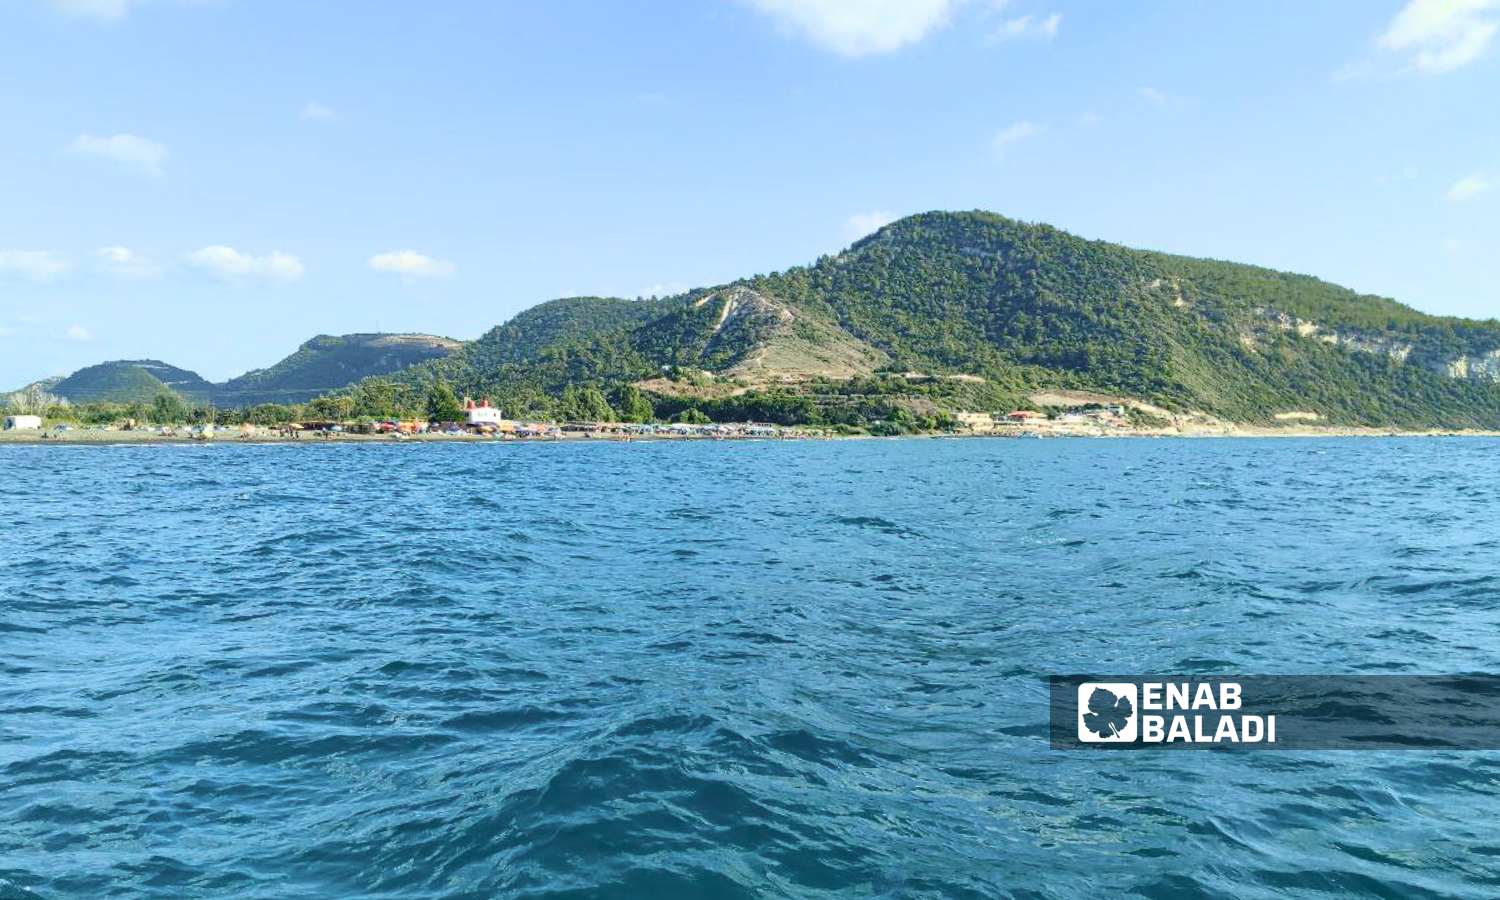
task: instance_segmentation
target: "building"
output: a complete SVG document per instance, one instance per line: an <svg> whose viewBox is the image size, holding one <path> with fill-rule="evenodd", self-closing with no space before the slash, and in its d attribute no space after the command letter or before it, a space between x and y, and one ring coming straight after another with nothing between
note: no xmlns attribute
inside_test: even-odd
<svg viewBox="0 0 1500 900"><path fill-rule="evenodd" d="M1025 423L1046 418L1043 414L1030 410L1018 410L1008 413L1005 417L1006 421L1013 423Z"/></svg>
<svg viewBox="0 0 1500 900"><path fill-rule="evenodd" d="M955 418L960 425L977 432L993 431L996 424L994 417L991 413L983 412L974 412L960 411L955 414Z"/></svg>
<svg viewBox="0 0 1500 900"><path fill-rule="evenodd" d="M477 402L466 398L465 403L465 408L468 426L498 426L502 420L501 412L498 408L491 406L487 399Z"/></svg>
<svg viewBox="0 0 1500 900"><path fill-rule="evenodd" d="M5 417L3 424L4 430L36 430L42 428L42 419L35 415L12 415Z"/></svg>

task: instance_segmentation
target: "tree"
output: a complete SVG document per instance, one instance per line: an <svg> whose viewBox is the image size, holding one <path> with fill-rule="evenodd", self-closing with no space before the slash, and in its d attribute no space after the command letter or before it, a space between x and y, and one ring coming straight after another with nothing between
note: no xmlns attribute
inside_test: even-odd
<svg viewBox="0 0 1500 900"><path fill-rule="evenodd" d="M183 422L188 412L186 405L180 396L173 392L165 392L156 395L152 400L151 411L151 420L157 424L174 424Z"/></svg>
<svg viewBox="0 0 1500 900"><path fill-rule="evenodd" d="M281 425L295 421L300 417L296 409L286 405L266 403L258 405L242 411L240 415L242 421L263 426Z"/></svg>
<svg viewBox="0 0 1500 900"><path fill-rule="evenodd" d="M4 405L12 412L20 414L42 414L49 406L65 406L69 404L66 399L49 394L39 384L33 384L4 398Z"/></svg>
<svg viewBox="0 0 1500 900"><path fill-rule="evenodd" d="M456 422L464 417L464 411L451 386L446 380L437 379L429 392L427 400L427 413L430 421L443 422Z"/></svg>
<svg viewBox="0 0 1500 900"><path fill-rule="evenodd" d="M395 385L385 379L371 378L361 382L356 386L353 397L353 411L358 418L387 419L396 416L396 392Z"/></svg>
<svg viewBox="0 0 1500 900"><path fill-rule="evenodd" d="M909 408L902 406L892 406L887 408L885 416L875 424L881 426L878 433L885 434L903 434L918 430L921 424ZM877 431L872 425L872 434Z"/></svg>
<svg viewBox="0 0 1500 900"><path fill-rule="evenodd" d="M352 416L353 408L353 399L347 396L326 396L316 398L308 404L308 412L314 417L330 421L344 421Z"/></svg>
<svg viewBox="0 0 1500 900"><path fill-rule="evenodd" d="M711 421L708 416L696 407L689 407L681 412L676 416L675 421L679 423L692 424L709 424Z"/></svg>
<svg viewBox="0 0 1500 900"><path fill-rule="evenodd" d="M634 384L627 384L620 389L618 403L618 407L621 420L629 422L648 422L653 418L654 412L652 404Z"/></svg>
<svg viewBox="0 0 1500 900"><path fill-rule="evenodd" d="M569 385L565 388L558 406L558 416L565 421L605 422L615 420L614 411L609 405L602 392L596 386L581 387Z"/></svg>

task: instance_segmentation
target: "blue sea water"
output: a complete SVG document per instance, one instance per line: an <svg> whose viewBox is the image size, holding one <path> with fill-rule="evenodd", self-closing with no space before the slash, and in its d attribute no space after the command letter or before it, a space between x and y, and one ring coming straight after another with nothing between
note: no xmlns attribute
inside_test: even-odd
<svg viewBox="0 0 1500 900"><path fill-rule="evenodd" d="M1319 897L1492 897L1500 895L1500 752L1060 752L1046 745L1048 673L1431 673L1500 670L1500 442L1489 439L900 441L845 442L0 448L0 897Z"/></svg>

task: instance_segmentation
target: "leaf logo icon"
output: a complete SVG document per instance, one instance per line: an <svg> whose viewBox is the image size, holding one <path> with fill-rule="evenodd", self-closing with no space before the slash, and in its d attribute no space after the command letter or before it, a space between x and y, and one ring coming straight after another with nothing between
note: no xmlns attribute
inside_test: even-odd
<svg viewBox="0 0 1500 900"><path fill-rule="evenodd" d="M1115 737L1121 734L1129 723L1134 710L1130 700L1124 697L1118 697L1106 689L1096 688L1091 694L1088 707L1089 711L1084 717L1086 727L1100 737Z"/></svg>
<svg viewBox="0 0 1500 900"><path fill-rule="evenodd" d="M1132 683L1084 683L1078 687L1078 737L1080 741L1092 743L1134 743L1137 735L1136 712L1137 687Z"/></svg>

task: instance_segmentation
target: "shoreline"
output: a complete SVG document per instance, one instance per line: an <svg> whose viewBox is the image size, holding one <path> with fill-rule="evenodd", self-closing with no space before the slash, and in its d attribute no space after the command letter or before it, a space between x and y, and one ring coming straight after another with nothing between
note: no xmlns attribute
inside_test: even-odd
<svg viewBox="0 0 1500 900"><path fill-rule="evenodd" d="M320 447L346 445L457 444L577 444L600 443L823 440L970 439L1028 440L1033 439L1131 439L1172 438L1195 439L1238 438L1359 438L1500 437L1498 430L1442 429L1404 430L1360 427L1280 428L1265 426L1234 426L1197 429L1117 429L1108 431L1057 429L1037 430L1024 433L970 432L910 434L893 436L791 433L775 436L721 435L608 435L570 434L556 437L506 438L471 434L432 434L393 439L387 435L340 434L332 437L227 436L205 439L143 431L70 432L60 435L29 431L0 432L0 446L257 446L280 445Z"/></svg>

